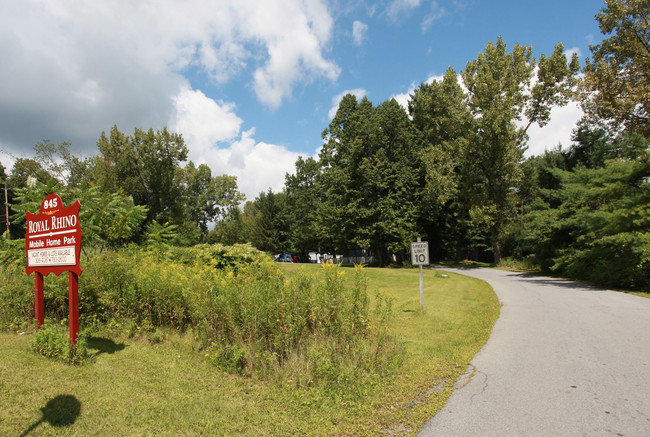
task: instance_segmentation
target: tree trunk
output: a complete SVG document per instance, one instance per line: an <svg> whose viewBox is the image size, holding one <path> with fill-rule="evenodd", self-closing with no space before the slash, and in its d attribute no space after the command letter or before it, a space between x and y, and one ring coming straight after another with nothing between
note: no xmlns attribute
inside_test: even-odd
<svg viewBox="0 0 650 437"><path fill-rule="evenodd" d="M498 237L494 231L492 237L492 242L494 261L495 264L499 264L501 260L502 257L500 243Z"/></svg>
<svg viewBox="0 0 650 437"><path fill-rule="evenodd" d="M375 257L376 263L379 267L384 267L388 264L386 262L387 260L387 250L386 248L381 246L382 245L378 245L372 249L372 253Z"/></svg>

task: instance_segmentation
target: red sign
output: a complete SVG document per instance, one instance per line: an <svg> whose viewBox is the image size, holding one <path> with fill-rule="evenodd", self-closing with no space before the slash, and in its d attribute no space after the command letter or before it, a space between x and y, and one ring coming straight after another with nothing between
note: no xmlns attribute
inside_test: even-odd
<svg viewBox="0 0 650 437"><path fill-rule="evenodd" d="M42 202L39 214L26 213L26 229L25 245L27 256L27 262L26 273L38 272L45 276L52 272L57 276L66 270L78 275L82 272L79 260L81 248L81 230L79 216L80 205L79 201L68 207L64 207L60 196L56 194L49 194Z"/></svg>

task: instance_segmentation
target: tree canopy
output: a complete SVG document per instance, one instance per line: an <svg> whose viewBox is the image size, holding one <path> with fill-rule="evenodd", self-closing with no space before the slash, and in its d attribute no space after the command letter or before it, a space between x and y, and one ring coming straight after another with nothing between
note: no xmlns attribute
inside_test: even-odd
<svg viewBox="0 0 650 437"><path fill-rule="evenodd" d="M35 159L18 158L6 183L12 194L10 205L19 225L27 204L38 209L33 203L35 198L56 191L63 199L77 197L88 214L87 221L89 238L84 237L87 242L113 246L132 241L145 241L152 232L146 232L149 227L162 226L167 234L170 229L175 230L175 243L188 245L206 241L209 225L225 219L228 212L239 205L244 198L237 188L236 178L228 175L213 177L210 168L204 164L197 166L191 162L181 168L188 155L181 135L171 133L164 129L160 131L136 129L133 136L124 135L115 125L108 136L102 132L97 143L100 154L83 159L75 156L70 152L69 143L55 144L47 140L35 145ZM11 233L18 236L25 232L14 225Z"/></svg>
<svg viewBox="0 0 650 437"><path fill-rule="evenodd" d="M70 154L69 144L44 141L35 146L35 157L17 159L8 175L0 165L0 176L9 188L9 201L15 216L44 192L55 189L84 199L91 241L99 245L116 246L127 242L193 244L206 241L230 244L248 242L269 253L290 252L306 259L308 252L342 253L361 249L373 255L378 265L408 261L409 244L419 236L431 243L432 258L500 261L502 257L515 257L540 266L543 270L614 286L650 288L650 232L649 209L650 159L648 118L650 55L648 20L650 5L646 0L608 0L596 18L606 39L591 48L593 59L587 60L581 75L577 55L568 58L560 42L549 56L534 57L531 47L518 44L508 48L501 37L490 43L458 73L449 67L443 78L423 83L412 92L406 110L392 98L378 104L350 94L343 97L332 120L322 133L323 145L316 157L299 157L281 192L265 191L245 203L234 176L213 174L208 165L187 162L188 150L181 135L164 130L136 130L129 136L116 127L98 137L98 155L83 159ZM524 158L530 125L547 126L552 108L562 106L579 97L587 116L574 127L571 144L547 150L543 155Z"/></svg>
<svg viewBox="0 0 650 437"><path fill-rule="evenodd" d="M650 3L646 0L606 0L604 8L596 16L601 32L607 37L600 43L590 47L593 58L587 61L584 70L585 78L583 82L583 108L593 122L603 123L616 131L621 127L646 137L650 136L650 19Z"/></svg>

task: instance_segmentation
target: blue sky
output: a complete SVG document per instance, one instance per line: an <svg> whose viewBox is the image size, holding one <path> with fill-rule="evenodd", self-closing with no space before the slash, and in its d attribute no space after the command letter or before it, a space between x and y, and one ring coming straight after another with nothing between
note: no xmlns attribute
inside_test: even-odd
<svg viewBox="0 0 650 437"><path fill-rule="evenodd" d="M534 56L551 53L556 43L562 42L569 53L578 53L582 62L590 54L588 46L602 39L594 16L605 4L598 1L573 1L391 0L377 2L308 0L132 1L0 0L0 51L4 56L0 77L0 162L10 168L15 157L31 157L33 145L45 138L54 142L71 141L73 150L88 156L98 153L95 144L101 132L117 124L120 130L132 135L134 128L167 128L182 133L194 162L209 164L215 174L234 174L249 200L265 189L280 190L298 155L315 156L339 98L348 90L377 104L393 97L405 105L409 94L419 83L441 76L449 66L459 72L491 42L501 35L510 49L516 43L533 46ZM560 143L568 145L571 130L581 113L574 104L552 112L552 122L543 129L531 128L528 154L537 154Z"/></svg>

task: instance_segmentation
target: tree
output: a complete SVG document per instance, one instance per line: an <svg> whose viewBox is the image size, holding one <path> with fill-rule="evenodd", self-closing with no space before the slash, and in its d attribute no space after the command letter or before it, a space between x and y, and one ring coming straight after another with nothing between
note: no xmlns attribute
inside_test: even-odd
<svg viewBox="0 0 650 437"><path fill-rule="evenodd" d="M647 153L639 160L614 160L606 162L603 167L595 168L578 167L572 172L556 171L562 182L560 193L562 202L554 214L555 221L547 238L555 241L555 250L551 253L553 262L549 264L551 269L561 274L574 278L585 279L606 286L632 287L650 290L650 220L647 210L650 200L650 157Z"/></svg>
<svg viewBox="0 0 650 437"><path fill-rule="evenodd" d="M322 135L326 142L319 156L322 168L323 200L319 213L323 231L332 237L333 246L339 250L362 248L371 249L380 265L390 262L390 253L404 256L416 233L416 200L421 193L420 156L412 125L404 109L393 99L385 102L375 108L365 97L358 103L354 95L347 95L342 99L335 117Z"/></svg>
<svg viewBox="0 0 650 437"><path fill-rule="evenodd" d="M211 244L220 243L224 245L233 245L239 243L246 243L247 241L246 230L244 224L244 216L241 210L237 207L227 212L223 220L217 222L214 229L207 234L207 242Z"/></svg>
<svg viewBox="0 0 650 437"><path fill-rule="evenodd" d="M244 207L244 217L243 219L248 241L252 243L257 249L272 253L288 251L288 235L286 199L286 194L282 193L273 193L269 188L268 192L263 192L258 195L254 201L246 203Z"/></svg>
<svg viewBox="0 0 650 437"><path fill-rule="evenodd" d="M409 109L425 151L422 157L425 169L425 193L429 209L420 213L433 219L424 225L444 254L462 257L491 248L495 261L501 258L500 240L503 228L510 219L515 189L522 175L520 165L526 145L528 127L534 124L542 126L548 123L551 107L565 105L574 91L579 64L576 55L568 63L561 43L556 46L551 56L541 55L538 63L533 57L531 48L518 45L509 53L499 37L496 43L489 43L484 51L474 60L468 63L461 75L465 88L459 84L457 74L450 67L442 80L422 85L411 95ZM517 125L525 116L527 122L522 128Z"/></svg>
<svg viewBox="0 0 650 437"><path fill-rule="evenodd" d="M48 140L44 140L34 146L35 154L35 160L40 164L43 169L63 184L70 187L79 187L84 183L88 184L96 179L93 171L94 163L94 159L85 159L74 156L70 150L70 143L66 142L55 144Z"/></svg>
<svg viewBox="0 0 650 437"><path fill-rule="evenodd" d="M616 156L612 156L612 137L605 129L599 128L594 128L589 125L587 121L583 119L578 124L573 133L572 138L573 144L564 154L567 164L567 169L571 170L580 165L589 168L595 168L604 166L606 160Z"/></svg>
<svg viewBox="0 0 650 437"><path fill-rule="evenodd" d="M12 189L22 188L28 185L28 180L38 181L42 183L47 183L54 177L46 171L39 162L33 159L25 158L17 158L12 169L11 173L7 179L7 186Z"/></svg>
<svg viewBox="0 0 650 437"><path fill-rule="evenodd" d="M442 80L421 84L410 97L409 110L421 144L424 173L424 185L423 201L419 203L419 217L427 239L431 244L432 256L443 257L463 257L458 253L460 248L469 245L466 239L467 229L463 224L464 204L459 198L460 178L460 171L471 134L472 118L467 102L467 97L459 83L458 76L454 70L449 67Z"/></svg>
<svg viewBox="0 0 650 437"><path fill-rule="evenodd" d="M212 197L208 202L208 208L215 212L211 219L213 221L223 221L232 214L235 210L239 211L239 206L245 199L245 195L238 191L237 176L224 175L216 176L211 179L210 190Z"/></svg>
<svg viewBox="0 0 650 437"><path fill-rule="evenodd" d="M342 98L335 116L322 135L325 142L319 154L323 199L319 212L320 226L324 235L328 235L335 250L343 250L353 248L367 248L369 242L358 239L357 228L365 217L366 213L361 183L363 178L360 169L361 161L365 157L372 132L370 121L373 110L372 104L365 96L359 103L354 95L348 94Z"/></svg>
<svg viewBox="0 0 650 437"><path fill-rule="evenodd" d="M161 131L135 129L132 137L122 134L115 125L111 130L109 138L103 131L97 143L102 158L98 162L99 182L103 191L112 192L120 189L128 195L132 196L136 205L145 205L149 208L147 221L156 220L160 222L177 219L182 215L180 188L176 178L181 163L187 159L188 152L181 135L168 132L166 128Z"/></svg>
<svg viewBox="0 0 650 437"><path fill-rule="evenodd" d="M528 123L520 134L517 140L521 148L526 132L533 123L543 127L550 121L550 112L553 107L565 106L575 94L577 83L576 75L581 68L576 53L572 55L570 62L567 62L563 44L558 42L551 56L547 57L542 53L537 64L536 80L530 91L530 95L525 96L525 113Z"/></svg>
<svg viewBox="0 0 650 437"><path fill-rule="evenodd" d="M469 207L470 220L475 225L489 231L495 263L501 260L500 238L502 230L510 215L511 188L516 186L522 174L519 165L525 149L526 130L533 122L543 126L548 120L551 106L565 104L571 91L573 78L578 68L576 56L568 65L561 43L557 46L552 56L540 58L536 84L531 89L531 82L536 64L531 48L516 44L512 52L508 53L502 39L498 38L496 44L490 42L483 53L479 54L478 58L468 63L461 76L468 91L468 105L473 117L473 137L469 140L460 177L462 186L461 190ZM519 129L515 123L525 114L529 119L528 126Z"/></svg>
<svg viewBox="0 0 650 437"><path fill-rule="evenodd" d="M563 235L552 233L553 226L557 223L557 209L563 201L560 195L561 179L558 175L558 170L568 170L567 158L568 152L559 147L552 150L547 150L543 155L533 156L524 161L521 166L524 176L513 191L516 199L516 208L513 204L513 218L506 226L504 230L504 254L522 259L528 257L533 257L543 270L548 271L552 263L551 259L556 248L564 244L561 240Z"/></svg>
<svg viewBox="0 0 650 437"><path fill-rule="evenodd" d="M409 112L412 117L414 126L420 134L424 150L424 160L426 171L426 190L427 200L440 208L457 194L458 184L458 172L472 122L472 116L467 105L466 96L458 81L458 76L454 70L449 68L441 81L435 81L421 84L410 97L409 104Z"/></svg>
<svg viewBox="0 0 650 437"><path fill-rule="evenodd" d="M298 252L305 260L309 252L325 249L327 237L322 235L319 228L318 213L322 203L322 196L320 192L320 163L311 157L305 159L299 157L295 164L296 169L295 174L285 174L285 191L287 198L287 211L289 215L289 243L291 251Z"/></svg>
<svg viewBox="0 0 650 437"><path fill-rule="evenodd" d="M622 127L646 137L650 137L650 22L647 18L650 14L650 3L646 0L606 0L606 5L596 16L601 32L607 37L599 44L590 47L594 60L587 60L584 70L585 77L582 86L582 107L592 121L600 122L617 131Z"/></svg>
<svg viewBox="0 0 650 437"><path fill-rule="evenodd" d="M372 147L361 165L364 171L363 188L369 207L369 220L365 233L380 265L384 265L390 262L389 254L399 255L400 260L406 259L411 243L419 234L417 215L419 201L422 197L422 169L420 148L415 139L415 132L405 110L392 98L384 102L377 107L374 114L375 124Z"/></svg>
<svg viewBox="0 0 650 437"><path fill-rule="evenodd" d="M214 198L211 188L212 177L210 168L206 165L202 164L197 167L191 160L184 168L179 170L179 176L181 188L180 191L185 205L184 210L190 221L203 231L207 233L207 223L213 219L216 213L212 199Z"/></svg>
<svg viewBox="0 0 650 437"><path fill-rule="evenodd" d="M6 228L1 231L0 233L4 233L5 229L9 232L10 223L8 207L8 192L6 184L7 176L5 170L5 168L0 161L0 184L2 184L2 192L0 192L0 217L2 217L2 222L0 224L3 228L6 224Z"/></svg>
<svg viewBox="0 0 650 437"><path fill-rule="evenodd" d="M212 177L210 168L206 164L202 164L197 167L191 160L184 168L179 170L180 187L183 209L189 221L203 232L207 233L209 223L223 220L231 209L237 207L244 197L237 189L237 180L235 176L224 175Z"/></svg>
<svg viewBox="0 0 650 437"><path fill-rule="evenodd" d="M645 289L650 286L650 222L647 210L650 203L650 155L648 151L649 141L637 134L621 134L614 136L599 127L591 127L583 121L574 131L573 144L567 149L559 148L525 160L523 167L526 177L518 187L517 194L521 208L517 218L508 227L507 248L521 257L528 256L544 270L577 279L588 280L603 286L631 287Z"/></svg>
<svg viewBox="0 0 650 437"><path fill-rule="evenodd" d="M569 149L563 152L566 159L567 169L571 170L578 166L583 166L587 168L597 168L605 166L607 161L620 159L627 160L634 160L643 155L647 147L647 141L641 135L622 132L616 136L601 127L589 125L588 120L582 119L574 130L572 137L573 144Z"/></svg>

